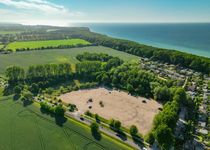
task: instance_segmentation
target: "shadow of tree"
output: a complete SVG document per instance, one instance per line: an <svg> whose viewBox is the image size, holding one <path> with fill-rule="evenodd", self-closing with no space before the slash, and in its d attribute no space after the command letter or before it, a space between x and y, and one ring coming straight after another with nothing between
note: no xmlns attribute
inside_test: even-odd
<svg viewBox="0 0 210 150"><path fill-rule="evenodd" d="M13 98L14 101L17 101L20 97L20 95L19 94L15 94Z"/></svg>
<svg viewBox="0 0 210 150"><path fill-rule="evenodd" d="M67 120L67 118L63 116L56 116L55 114L55 122L57 125L62 127L63 125Z"/></svg>
<svg viewBox="0 0 210 150"><path fill-rule="evenodd" d="M99 141L100 141L102 137L100 132L95 132L93 133L92 134L92 135L94 138L95 139Z"/></svg>
<svg viewBox="0 0 210 150"><path fill-rule="evenodd" d="M144 145L144 143L142 143L142 139L143 140L140 136L136 135L134 135L133 134L132 139L136 145L137 145L142 148L142 145Z"/></svg>
<svg viewBox="0 0 210 150"><path fill-rule="evenodd" d="M117 130L117 135L121 140L126 141L127 140L127 136L123 131L119 130L118 132Z"/></svg>
<svg viewBox="0 0 210 150"><path fill-rule="evenodd" d="M3 96L7 96L12 94L12 86L8 86L6 87L5 87L3 92Z"/></svg>
<svg viewBox="0 0 210 150"><path fill-rule="evenodd" d="M63 125L67 120L67 118L63 116L56 115L52 112L47 111L44 109L40 108L41 113L43 114L50 115L50 117L55 118L55 121L56 125L60 126L61 128Z"/></svg>
<svg viewBox="0 0 210 150"><path fill-rule="evenodd" d="M32 104L33 102L29 100L24 100L23 102L23 106L26 107Z"/></svg>

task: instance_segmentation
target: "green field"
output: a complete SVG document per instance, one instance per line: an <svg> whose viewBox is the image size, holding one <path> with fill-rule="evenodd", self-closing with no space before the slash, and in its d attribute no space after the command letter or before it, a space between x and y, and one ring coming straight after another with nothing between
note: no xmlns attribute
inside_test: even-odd
<svg viewBox="0 0 210 150"><path fill-rule="evenodd" d="M4 45L0 44L0 49L4 47Z"/></svg>
<svg viewBox="0 0 210 150"><path fill-rule="evenodd" d="M24 31L15 30L17 31L4 31L0 30L0 35L3 34L1 35L10 34L18 34Z"/></svg>
<svg viewBox="0 0 210 150"><path fill-rule="evenodd" d="M50 46L55 47L62 45L67 45L74 46L79 44L86 45L90 44L90 43L84 40L80 39L71 39L67 40L52 40L40 41L36 41L16 42L9 43L5 49L10 49L14 51L17 49L27 48L32 49L38 48L45 47L45 48Z"/></svg>
<svg viewBox="0 0 210 150"><path fill-rule="evenodd" d="M60 63L65 62L74 63L78 62L76 58L77 55L82 53L85 52L91 52L104 53L108 54L112 56L117 56L122 59L126 61L133 60L133 59L138 60L137 56L132 55L122 52L112 49L101 46L92 46L90 47L79 48L63 49L41 50L35 51L29 51L14 53L8 54L4 54L0 55L0 74L3 74L5 70L8 66L15 65L17 65L26 68L31 65L43 64L52 63Z"/></svg>
<svg viewBox="0 0 210 150"><path fill-rule="evenodd" d="M102 138L99 142L92 137L89 127L88 127L77 122L69 119L61 126L57 125L54 118L53 118L48 115L42 114L38 107L33 104L24 108L21 103L17 101L13 101L12 96L4 97L1 96L1 88L0 90L0 132L1 136L0 141L0 149L3 150L125 150L130 148L102 134Z"/></svg>

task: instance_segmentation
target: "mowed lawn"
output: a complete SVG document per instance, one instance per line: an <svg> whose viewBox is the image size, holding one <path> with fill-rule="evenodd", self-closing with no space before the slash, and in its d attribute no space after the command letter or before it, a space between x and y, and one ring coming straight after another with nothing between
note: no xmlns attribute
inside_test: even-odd
<svg viewBox="0 0 210 150"><path fill-rule="evenodd" d="M93 138L90 131L90 128L79 123L69 119L61 126L60 126L55 123L55 119L46 114L42 114L37 106L31 105L24 108L21 103L17 101L13 101L12 96L6 97L0 97L0 144L0 149L3 150L126 150L130 148L102 134L102 138L99 142Z"/></svg>
<svg viewBox="0 0 210 150"><path fill-rule="evenodd" d="M31 49L40 48L44 47L45 48L50 46L55 47L62 45L67 45L74 46L79 44L84 45L89 45L90 43L84 40L80 39L70 39L66 40L54 40L38 41L29 41L23 42L21 41L9 43L5 49L10 49L14 51L17 49L21 49L23 48L27 49L27 48Z"/></svg>
<svg viewBox="0 0 210 150"><path fill-rule="evenodd" d="M79 54L83 54L81 53L85 52L106 53L112 56L116 56L124 60L124 61L137 60L139 59L139 57L122 52L109 48L101 46L90 46L81 48L61 49L43 50L32 51L28 51L15 53L7 54L1 54L0 57L0 74L3 74L8 66L15 65L20 66L26 68L31 65L45 64L54 63L59 63L66 62L73 63L77 63L78 61L75 57Z"/></svg>

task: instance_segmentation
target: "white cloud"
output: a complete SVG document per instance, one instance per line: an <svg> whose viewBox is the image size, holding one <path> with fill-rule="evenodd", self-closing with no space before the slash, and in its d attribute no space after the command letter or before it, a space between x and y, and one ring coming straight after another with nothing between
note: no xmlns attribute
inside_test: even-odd
<svg viewBox="0 0 210 150"><path fill-rule="evenodd" d="M12 6L19 9L23 9L32 10L30 9L42 11L48 13L60 12L64 12L68 13L68 10L66 9L62 6L51 3L44 0L22 0L18 1L14 0L0 0L0 3L10 6Z"/></svg>
<svg viewBox="0 0 210 150"><path fill-rule="evenodd" d="M84 16L84 13L80 12L73 12L71 11L67 8L61 5L58 5L54 3L49 2L45 0L0 0L0 4L3 4L9 6L9 9L0 9L0 15L1 13L0 19L1 21L12 22L18 22L28 24L48 24L55 25L56 22L62 25L67 24L72 21Z"/></svg>

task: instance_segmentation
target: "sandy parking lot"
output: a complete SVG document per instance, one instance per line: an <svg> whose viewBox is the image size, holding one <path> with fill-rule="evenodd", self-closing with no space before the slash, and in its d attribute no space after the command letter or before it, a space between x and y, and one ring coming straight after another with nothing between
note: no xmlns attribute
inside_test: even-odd
<svg viewBox="0 0 210 150"><path fill-rule="evenodd" d="M152 128L152 122L155 115L160 111L157 109L163 106L157 102L153 100L149 100L145 98L141 97L136 97L129 95L125 92L113 90L109 90L104 88L96 88L98 89L93 89L74 91L60 96L61 100L66 103L68 103L75 104L79 110L80 113L84 113L85 111L89 110L93 113L96 113L103 117L107 119L116 119L121 121L123 126L128 127L132 125L136 125L139 129L140 133L145 134ZM102 101L105 107L101 107L100 102L101 101ZM92 102L88 102L89 99L92 99ZM146 103L145 103L141 101L146 100ZM88 107L92 107L91 109Z"/></svg>

